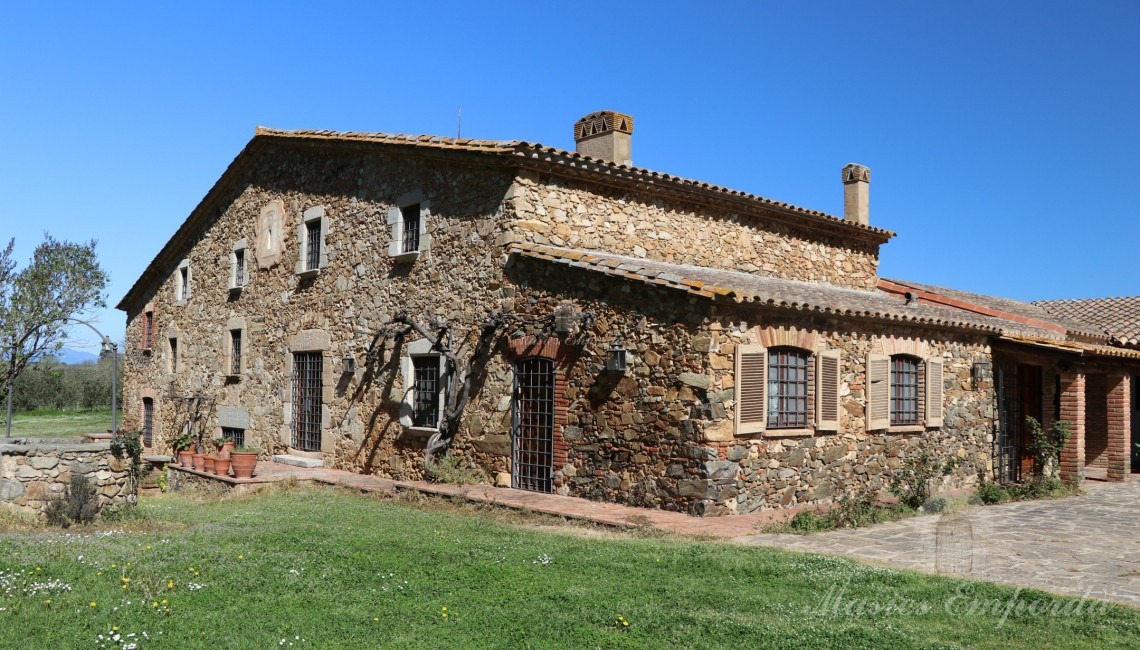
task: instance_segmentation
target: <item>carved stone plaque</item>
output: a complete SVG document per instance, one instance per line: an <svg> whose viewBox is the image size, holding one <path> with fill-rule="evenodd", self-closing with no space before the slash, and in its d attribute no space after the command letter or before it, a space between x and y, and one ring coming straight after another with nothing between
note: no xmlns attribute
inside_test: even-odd
<svg viewBox="0 0 1140 650"><path fill-rule="evenodd" d="M281 260L284 248L285 238L284 230L285 210L283 203L279 198L270 202L262 208L257 223L257 248L254 256L259 269L268 269L278 264Z"/></svg>

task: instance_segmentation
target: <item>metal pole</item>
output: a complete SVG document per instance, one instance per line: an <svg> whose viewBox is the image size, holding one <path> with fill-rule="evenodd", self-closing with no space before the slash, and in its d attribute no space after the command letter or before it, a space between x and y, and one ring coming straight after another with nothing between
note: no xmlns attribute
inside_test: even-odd
<svg viewBox="0 0 1140 650"><path fill-rule="evenodd" d="M118 437L117 414L117 344L111 341L110 337L105 337L105 343L110 350L112 355L112 394L111 398L112 410L112 435Z"/></svg>
<svg viewBox="0 0 1140 650"><path fill-rule="evenodd" d="M11 427L13 404L13 382L9 382L7 389L7 410L6 429L5 438L11 438Z"/></svg>

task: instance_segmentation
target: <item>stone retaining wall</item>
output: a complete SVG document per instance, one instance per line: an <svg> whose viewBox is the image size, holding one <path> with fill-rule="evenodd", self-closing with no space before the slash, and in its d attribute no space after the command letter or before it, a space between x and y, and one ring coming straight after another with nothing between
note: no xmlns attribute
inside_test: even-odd
<svg viewBox="0 0 1140 650"><path fill-rule="evenodd" d="M64 496L73 475L78 473L86 476L97 491L100 510L109 505L121 505L127 502L129 493L128 461L112 457L109 442L82 443L64 439L14 439L6 444L0 444L0 506L10 509L42 517L50 501Z"/></svg>

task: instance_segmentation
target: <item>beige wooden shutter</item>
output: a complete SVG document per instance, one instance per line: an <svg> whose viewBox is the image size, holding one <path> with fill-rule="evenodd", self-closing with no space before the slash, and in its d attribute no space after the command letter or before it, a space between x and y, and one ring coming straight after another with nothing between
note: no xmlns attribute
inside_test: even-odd
<svg viewBox="0 0 1140 650"><path fill-rule="evenodd" d="M768 358L766 348L752 344L740 344L736 346L735 363L735 375L736 397L735 422L736 435L760 432L765 431L766 417L767 381Z"/></svg>
<svg viewBox="0 0 1140 650"><path fill-rule="evenodd" d="M418 251L425 251L429 249L431 238L428 232L428 222L430 215L430 202L425 200L420 203L420 215L418 227L418 240L419 244Z"/></svg>
<svg viewBox="0 0 1140 650"><path fill-rule="evenodd" d="M925 376L926 390L926 427L941 427L943 423L944 377L944 366L942 360L931 358L926 361L926 372Z"/></svg>
<svg viewBox="0 0 1140 650"><path fill-rule="evenodd" d="M838 431L840 418L839 396L840 390L841 350L827 350L817 354L817 372L816 403L817 407L816 428L821 431Z"/></svg>
<svg viewBox="0 0 1140 650"><path fill-rule="evenodd" d="M890 425L890 357L885 355L872 353L867 356L867 384L866 389L867 409L866 418L868 431L887 429Z"/></svg>

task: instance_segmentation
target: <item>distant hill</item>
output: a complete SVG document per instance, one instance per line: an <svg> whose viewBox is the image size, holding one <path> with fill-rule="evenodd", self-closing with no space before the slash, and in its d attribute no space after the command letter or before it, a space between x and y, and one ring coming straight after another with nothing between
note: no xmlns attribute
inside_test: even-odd
<svg viewBox="0 0 1140 650"><path fill-rule="evenodd" d="M98 361L98 355L94 353L68 348L64 348L59 351L57 357L61 364L74 365L86 363L93 363Z"/></svg>

